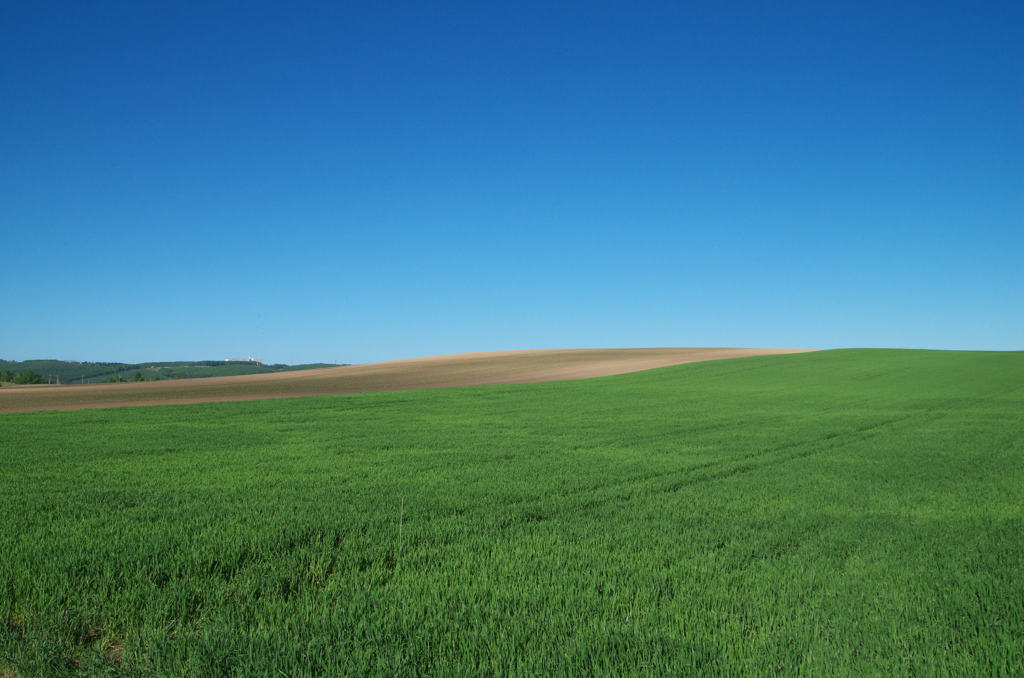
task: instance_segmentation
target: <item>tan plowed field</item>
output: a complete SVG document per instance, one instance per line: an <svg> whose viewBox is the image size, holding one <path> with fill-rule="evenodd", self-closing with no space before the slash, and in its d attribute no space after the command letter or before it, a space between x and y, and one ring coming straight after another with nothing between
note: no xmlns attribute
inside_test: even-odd
<svg viewBox="0 0 1024 678"><path fill-rule="evenodd" d="M563 349L485 352L444 355L368 364L269 374L151 382L82 385L6 387L0 390L0 412L96 408L261 399L441 387L541 382L606 376L705 360L806 352L800 349L677 348L653 348L649 349Z"/></svg>

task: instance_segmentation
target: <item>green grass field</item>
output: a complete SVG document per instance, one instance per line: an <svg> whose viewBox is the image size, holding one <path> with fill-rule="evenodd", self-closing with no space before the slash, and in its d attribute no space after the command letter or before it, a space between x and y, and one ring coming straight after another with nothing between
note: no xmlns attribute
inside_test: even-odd
<svg viewBox="0 0 1024 678"><path fill-rule="evenodd" d="M21 677L61 675L186 676L480 675L1007 676L1024 674L1024 353L847 350L699 363L601 379L512 386L473 387L247 402L0 415L0 663Z"/></svg>

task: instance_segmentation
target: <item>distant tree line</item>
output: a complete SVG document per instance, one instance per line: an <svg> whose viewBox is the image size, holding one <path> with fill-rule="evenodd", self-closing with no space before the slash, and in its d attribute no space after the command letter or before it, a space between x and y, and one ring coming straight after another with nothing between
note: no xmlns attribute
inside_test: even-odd
<svg viewBox="0 0 1024 678"><path fill-rule="evenodd" d="M157 381L161 380L161 377L157 375L149 379L144 378L141 373L137 370L132 381L136 382L151 381ZM111 377L108 381L108 383L123 383L129 381L118 375Z"/></svg>
<svg viewBox="0 0 1024 678"><path fill-rule="evenodd" d="M321 363L290 366L286 364L263 365L246 361L205 360L199 361L165 361L129 364L110 362L79 362L55 360L10 361L0 359L0 383L46 383L77 384L134 381L132 377L138 371L143 381L178 379L265 373L331 367L335 365Z"/></svg>
<svg viewBox="0 0 1024 678"><path fill-rule="evenodd" d="M9 383L17 385L37 384L50 383L47 379L32 370L27 370L16 374L11 372L9 369L0 370L0 383ZM132 380L136 382L147 381L156 381L161 380L161 376L155 376L149 379L143 377L141 372L137 371ZM119 383L129 381L118 375L109 378L108 383Z"/></svg>
<svg viewBox="0 0 1024 678"><path fill-rule="evenodd" d="M5 369L0 372L0 383L10 383L19 385L32 384L39 384L46 383L46 380L40 375L33 371L29 370L15 374Z"/></svg>

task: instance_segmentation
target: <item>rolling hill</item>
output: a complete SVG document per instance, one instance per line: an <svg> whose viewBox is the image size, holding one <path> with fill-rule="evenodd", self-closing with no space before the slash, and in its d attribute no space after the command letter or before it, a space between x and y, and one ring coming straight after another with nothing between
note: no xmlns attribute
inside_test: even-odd
<svg viewBox="0 0 1024 678"><path fill-rule="evenodd" d="M111 407L244 400L438 387L541 382L612 375L706 360L804 352L797 349L684 348L652 348L648 349L566 349L469 353L427 357L359 365L322 367L317 369L287 370L200 380L196 379L150 382L53 386L44 385L7 388L0 391L0 412Z"/></svg>

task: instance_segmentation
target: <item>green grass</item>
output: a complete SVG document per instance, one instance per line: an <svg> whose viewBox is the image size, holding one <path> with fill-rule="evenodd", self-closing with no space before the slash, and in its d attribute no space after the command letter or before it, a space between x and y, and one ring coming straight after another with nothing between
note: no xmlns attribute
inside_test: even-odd
<svg viewBox="0 0 1024 678"><path fill-rule="evenodd" d="M0 660L22 675L235 676L388 675L626 675L989 676L1024 674L1024 353L849 350L709 362L594 380L195 405L0 415Z"/></svg>

